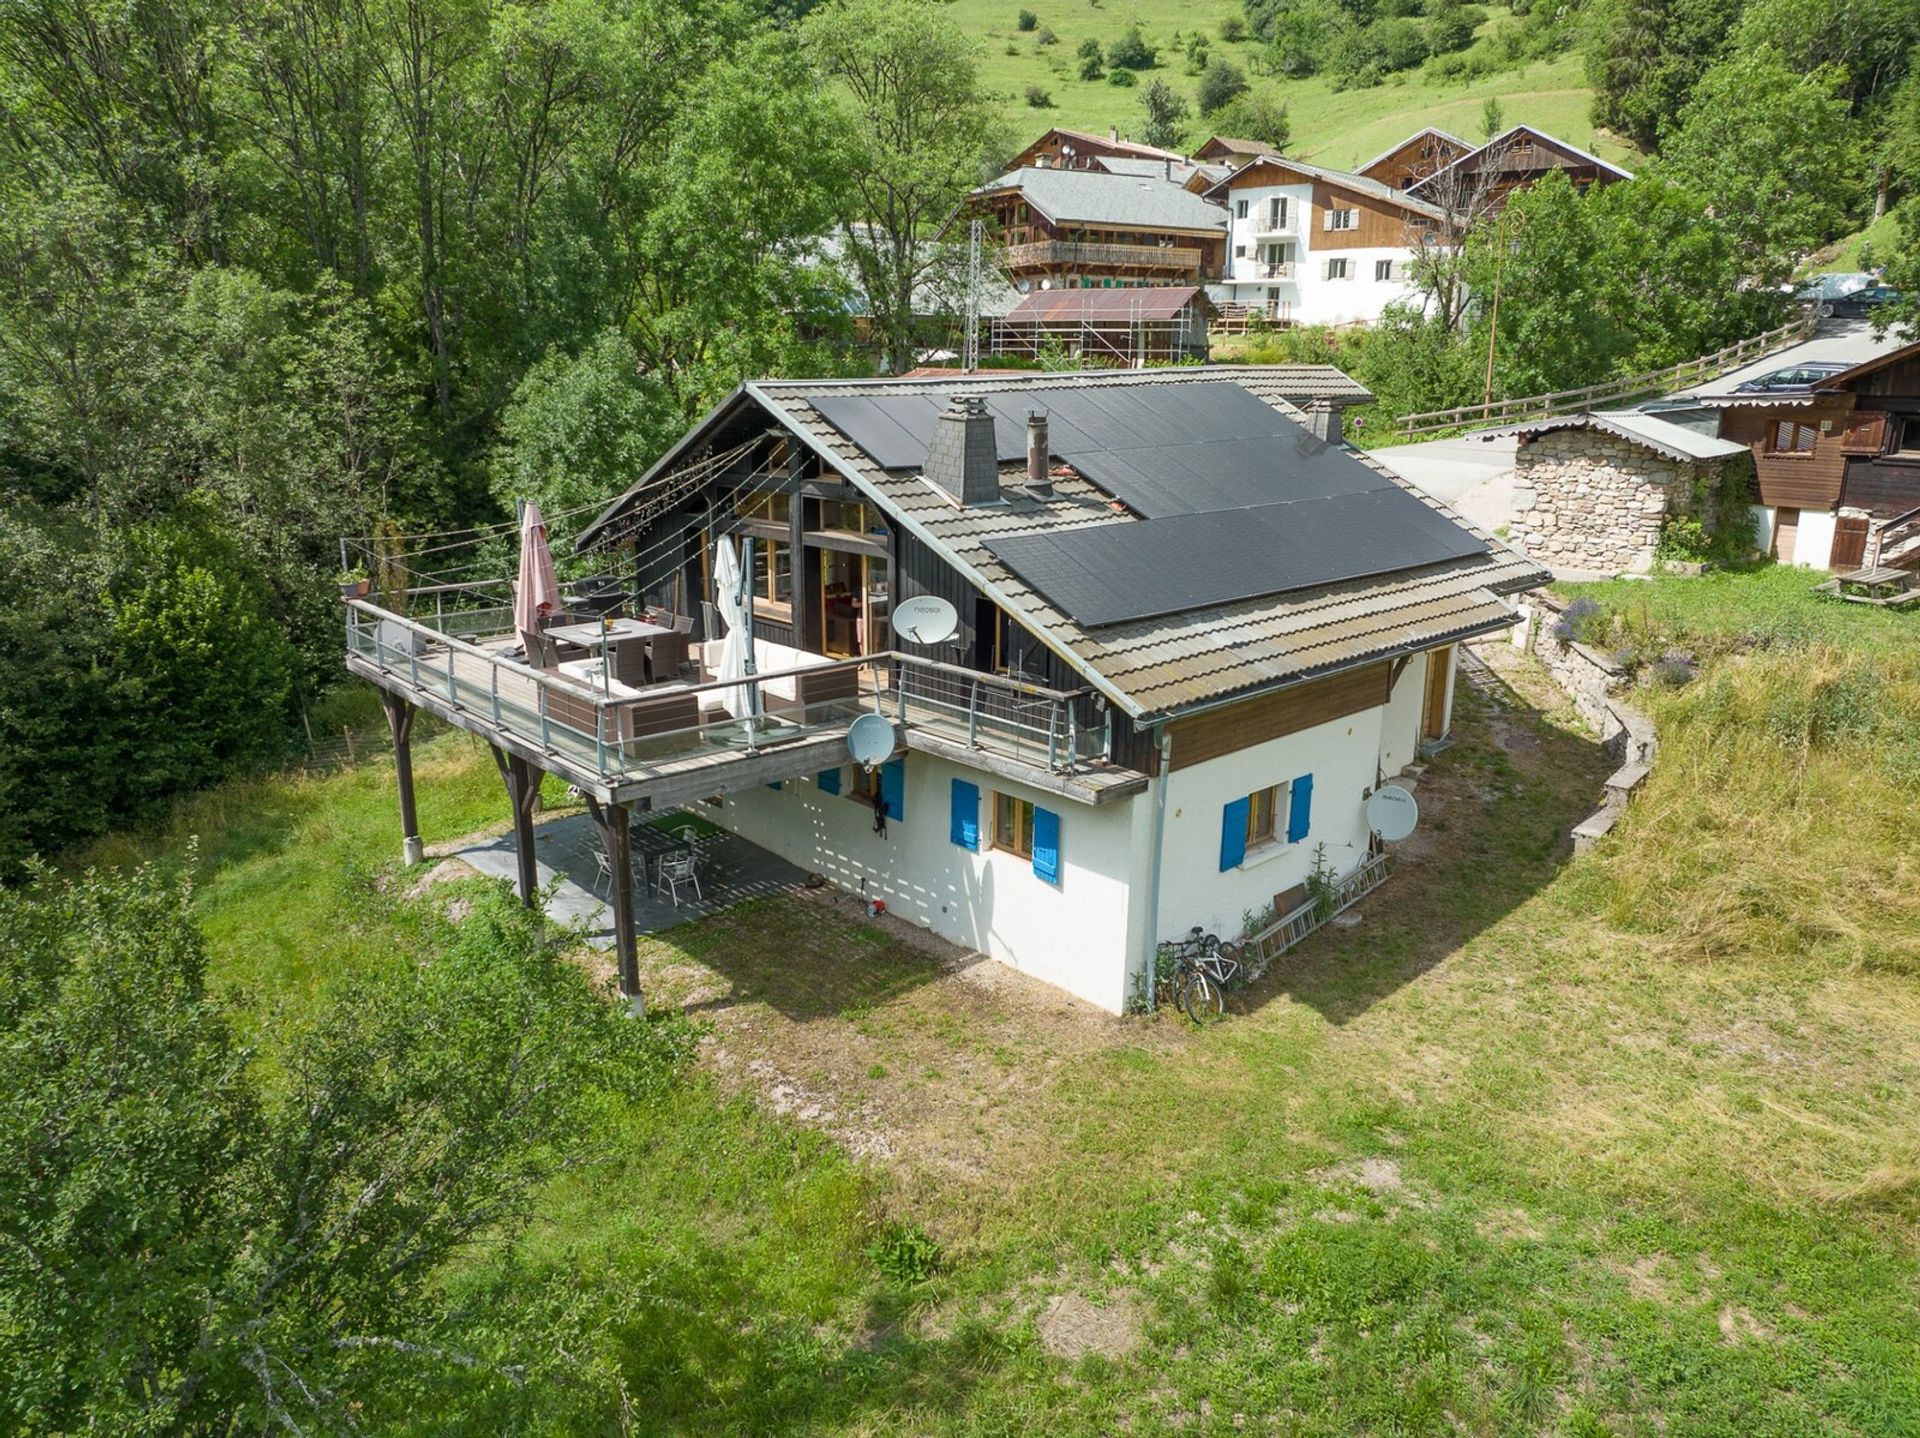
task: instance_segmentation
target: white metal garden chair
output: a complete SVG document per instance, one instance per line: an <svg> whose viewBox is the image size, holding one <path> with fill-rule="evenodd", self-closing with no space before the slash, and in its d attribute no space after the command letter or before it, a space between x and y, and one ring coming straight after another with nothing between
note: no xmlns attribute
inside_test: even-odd
<svg viewBox="0 0 1920 1438"><path fill-rule="evenodd" d="M681 900L681 886L690 886L696 901L703 901L697 869L697 859L693 853L666 855L658 862L656 892L662 884L669 889L673 906L679 907Z"/></svg>

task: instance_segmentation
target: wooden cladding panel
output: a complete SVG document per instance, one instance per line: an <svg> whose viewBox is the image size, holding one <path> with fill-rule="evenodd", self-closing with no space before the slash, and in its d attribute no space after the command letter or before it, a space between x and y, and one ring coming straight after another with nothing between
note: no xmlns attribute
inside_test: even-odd
<svg viewBox="0 0 1920 1438"><path fill-rule="evenodd" d="M1878 518L1888 519L1920 506L1920 460L1909 461L1891 458L1865 459L1856 458L1847 465L1842 501L1845 505L1868 510Z"/></svg>
<svg viewBox="0 0 1920 1438"><path fill-rule="evenodd" d="M1831 403L1766 409L1760 407L1731 409L1722 416L1721 437L1747 444L1753 452L1761 504L1824 510L1838 504L1847 462L1845 439L1851 406L1851 395ZM1825 421L1830 429L1817 435L1813 450L1803 453L1769 453L1766 439L1781 420L1818 428Z"/></svg>
<svg viewBox="0 0 1920 1438"><path fill-rule="evenodd" d="M1418 232L1418 218L1399 206L1370 196L1315 182L1307 221L1311 230L1306 239L1309 255L1350 250L1411 247ZM1356 210L1357 228L1345 230L1327 230L1325 216L1329 210Z"/></svg>
<svg viewBox="0 0 1920 1438"><path fill-rule="evenodd" d="M1883 411L1860 411L1850 416L1841 439L1841 447L1844 453L1858 455L1877 455L1884 449L1888 416Z"/></svg>
<svg viewBox="0 0 1920 1438"><path fill-rule="evenodd" d="M1170 724L1170 767L1175 771L1387 703L1389 694L1390 663L1384 661L1270 694L1257 696Z"/></svg>

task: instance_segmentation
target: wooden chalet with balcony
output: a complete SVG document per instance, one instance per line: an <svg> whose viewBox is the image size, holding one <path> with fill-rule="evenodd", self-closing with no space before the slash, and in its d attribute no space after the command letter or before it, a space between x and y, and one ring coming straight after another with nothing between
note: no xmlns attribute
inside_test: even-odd
<svg viewBox="0 0 1920 1438"><path fill-rule="evenodd" d="M1225 210L1163 176L1033 167L1012 171L973 192L972 210L987 217L1003 250L1002 265L1018 290L1198 285L1219 279L1223 274L1226 237Z"/></svg>
<svg viewBox="0 0 1920 1438"><path fill-rule="evenodd" d="M1365 799L1448 730L1456 643L1512 624L1507 596L1546 580L1541 570L1357 452L1315 435L1297 404L1353 384L1322 365L748 383L722 403L577 536L578 561L601 575L541 632L514 635L508 587L468 584L346 603L348 667L380 688L394 726L405 834L416 851L407 742L412 712L423 707L491 744L512 799L523 896L534 899L531 803L542 771L566 778L598 818L611 873L629 874L630 814L690 805L717 826L900 916L1115 1011L1148 997L1156 940L1199 923L1235 932L1247 910L1285 911L1321 854L1356 895L1383 877L1387 858L1365 821ZM631 885L616 881L610 898L622 991L639 996ZM893 754L849 764L850 726L877 713L892 727ZM904 616L943 616L931 632Z"/></svg>

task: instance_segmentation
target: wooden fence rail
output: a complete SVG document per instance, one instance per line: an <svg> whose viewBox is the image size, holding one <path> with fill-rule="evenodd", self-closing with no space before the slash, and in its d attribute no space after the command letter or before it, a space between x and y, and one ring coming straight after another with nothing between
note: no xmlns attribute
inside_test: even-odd
<svg viewBox="0 0 1920 1438"><path fill-rule="evenodd" d="M1811 310L1791 322L1708 354L1660 369L1580 388L1406 415L1397 424L1405 437L1457 428L1486 427L1579 412L1600 403L1617 402L1665 393L1719 376L1812 335L1818 316Z"/></svg>

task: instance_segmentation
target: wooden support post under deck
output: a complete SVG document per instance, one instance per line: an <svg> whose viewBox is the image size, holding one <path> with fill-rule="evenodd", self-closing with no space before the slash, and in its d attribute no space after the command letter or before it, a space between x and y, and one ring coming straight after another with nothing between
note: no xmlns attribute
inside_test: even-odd
<svg viewBox="0 0 1920 1438"><path fill-rule="evenodd" d="M587 794L586 803L600 831L605 853L611 869L610 898L613 915L616 963L620 993L634 1013L644 1013L644 998L640 989L638 975L629 808L623 803L603 803Z"/></svg>
<svg viewBox="0 0 1920 1438"><path fill-rule="evenodd" d="M403 862L408 865L418 864L424 860L424 846L419 834L411 765L410 734L416 709L402 697L384 689L380 693L394 747L399 804L403 833Z"/></svg>
<svg viewBox="0 0 1920 1438"><path fill-rule="evenodd" d="M506 786L513 811L518 892L523 904L531 908L537 901L538 880L532 816L538 799L542 771L529 760L490 746L494 759Z"/></svg>

